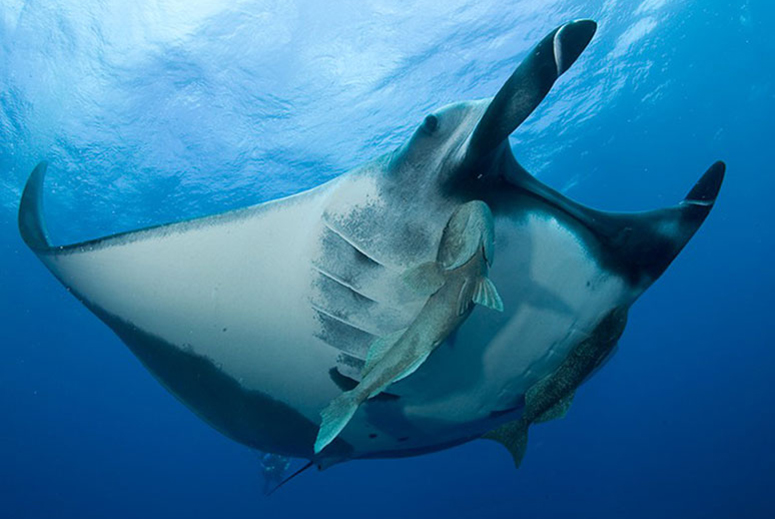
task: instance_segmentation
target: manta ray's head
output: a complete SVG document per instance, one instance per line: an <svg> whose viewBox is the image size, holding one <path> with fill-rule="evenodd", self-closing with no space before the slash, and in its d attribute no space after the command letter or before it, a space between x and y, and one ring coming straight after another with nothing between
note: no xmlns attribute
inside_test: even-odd
<svg viewBox="0 0 775 519"><path fill-rule="evenodd" d="M538 43L493 98L449 105L427 116L420 124L410 139L391 156L391 170L400 172L400 182L409 184L412 193L441 193L449 199L463 201L479 198L491 205L496 216L524 211L524 207L531 204L572 226L581 226L580 234L591 234L595 243L590 243L590 250L597 249L598 258L642 290L658 278L697 230L711 210L723 178L725 166L720 162L711 167L680 205L671 208L635 214L612 214L584 207L541 183L519 165L509 145L509 137L543 100L559 77L569 69L591 41L597 29L596 23L590 20L578 20L557 28Z"/></svg>

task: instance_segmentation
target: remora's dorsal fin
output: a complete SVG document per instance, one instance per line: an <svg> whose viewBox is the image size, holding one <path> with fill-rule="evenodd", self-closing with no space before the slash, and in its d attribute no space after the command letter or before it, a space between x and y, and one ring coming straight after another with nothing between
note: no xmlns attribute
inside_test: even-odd
<svg viewBox="0 0 775 519"><path fill-rule="evenodd" d="M528 425L522 420L517 420L505 424L483 435L482 438L498 442L506 448L512 456L516 468L520 467L526 451L528 439Z"/></svg>
<svg viewBox="0 0 775 519"><path fill-rule="evenodd" d="M31 249L36 252L44 251L51 248L42 214L43 207L42 196L43 183L48 164L44 161L38 164L31 174L25 186L21 199L18 217L18 224L22 238Z"/></svg>

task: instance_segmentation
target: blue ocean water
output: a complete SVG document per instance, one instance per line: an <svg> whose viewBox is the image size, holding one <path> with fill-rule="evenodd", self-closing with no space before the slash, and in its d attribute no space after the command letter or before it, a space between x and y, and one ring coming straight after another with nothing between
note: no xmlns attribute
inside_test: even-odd
<svg viewBox="0 0 775 519"><path fill-rule="evenodd" d="M775 40L769 27L775 8L765 0L643 0L343 1L339 2L248 0L231 1L5 0L0 1L0 453L0 517L381 517L773 517L775 477L775 370L772 257L775 247L770 200L775 188L770 153L775 127ZM675 204L713 160L724 159L730 169L718 203L706 224L662 278L635 305L617 357L581 389L567 418L535 427L524 464L518 472L501 446L478 441L429 456L399 460L353 462L301 476L271 498L264 498L258 457L209 428L165 391L102 323L65 291L23 244L16 228L18 200L27 175L41 158L51 161L46 202L51 235L58 244L216 212L281 197L317 185L400 144L428 111L449 102L493 95L533 44L558 24L579 17L595 18L601 26L591 46L511 141L517 157L539 178L581 202L609 210L636 210Z"/></svg>

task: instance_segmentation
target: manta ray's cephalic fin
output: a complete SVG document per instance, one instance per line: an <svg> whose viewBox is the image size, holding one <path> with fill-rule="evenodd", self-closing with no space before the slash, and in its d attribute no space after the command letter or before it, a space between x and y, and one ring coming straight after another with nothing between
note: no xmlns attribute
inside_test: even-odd
<svg viewBox="0 0 775 519"><path fill-rule="evenodd" d="M547 95L558 78L569 69L588 45L596 33L597 25L593 20L578 20L559 27L547 35L531 52L510 77L492 100L472 135L466 153L466 161L472 163L481 160L495 150L531 114Z"/></svg>
<svg viewBox="0 0 775 519"><path fill-rule="evenodd" d="M506 181L519 189L527 192L578 221L595 235L605 247L611 267L623 274L636 285L648 285L661 275L698 230L713 208L723 181L726 169L724 162L718 161L710 167L678 205L662 209L632 213L615 213L596 210L575 202L539 181L516 163Z"/></svg>

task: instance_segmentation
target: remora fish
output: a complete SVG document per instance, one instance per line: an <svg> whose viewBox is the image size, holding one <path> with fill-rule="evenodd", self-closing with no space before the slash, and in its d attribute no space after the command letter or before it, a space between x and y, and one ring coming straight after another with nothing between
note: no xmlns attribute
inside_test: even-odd
<svg viewBox="0 0 775 519"><path fill-rule="evenodd" d="M416 456L471 441L521 416L526 392L556 371L580 343L609 332L604 320L615 308L624 311L663 273L711 213L726 170L723 162L713 164L677 206L638 213L611 213L586 207L545 186L518 164L507 138L533 111L591 41L597 25L586 19L552 30L529 54L493 98L453 104L428 115L405 145L316 188L294 196L222 214L114 235L70 245L52 244L43 217L45 163L34 170L23 192L18 222L23 239L53 275L119 336L162 385L204 420L230 438L261 451L309 459L320 467L352 459ZM356 412L346 429L322 452L313 452L322 410L343 390L357 383L340 373L360 374L373 340L411 325L427 300L406 300L395 293L403 272L436 258L444 225L458 206L471 200L482 200L492 209L498 258L488 272L504 301L504 312L473 312L454 334L455 348L439 348L414 375L391 387L392 398L375 398Z"/></svg>
<svg viewBox="0 0 775 519"><path fill-rule="evenodd" d="M598 327L598 333L583 341L575 347L555 372L537 383L526 392L525 399L525 407L521 417L517 420L505 424L483 436L484 439L489 439L500 443L511 453L516 467L520 466L527 447L528 429L531 424L544 422L564 417L571 405L577 388L603 364L612 354L625 327L627 316L626 309L616 309L603 319Z"/></svg>
<svg viewBox="0 0 775 519"><path fill-rule="evenodd" d="M415 372L435 349L470 316L473 302L503 312L503 303L495 287L487 276L488 266L492 263L494 251L492 214L488 206L480 201L472 201L463 205L454 212L443 232L436 261L418 267L406 280L417 291L429 290L433 292L409 328L389 335L374 342L369 351L360 383L353 389L345 392L334 400L320 413L323 419L315 445L315 452L319 453L342 431L362 403L384 391L390 384L400 381Z"/></svg>

